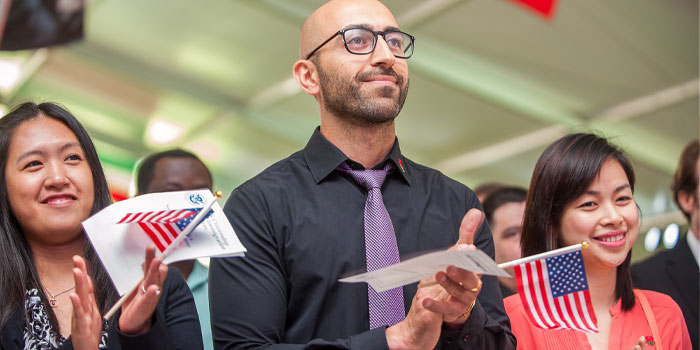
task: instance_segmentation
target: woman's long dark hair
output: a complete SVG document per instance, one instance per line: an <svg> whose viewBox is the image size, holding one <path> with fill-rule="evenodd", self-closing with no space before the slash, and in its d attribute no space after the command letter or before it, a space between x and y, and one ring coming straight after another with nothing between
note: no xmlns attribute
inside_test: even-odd
<svg viewBox="0 0 700 350"><path fill-rule="evenodd" d="M560 231L561 220L565 208L584 193L600 172L603 164L606 160L613 159L619 163L627 176L632 191L634 191L635 177L633 167L622 151L604 138L589 133L579 133L566 136L558 140L548 147L539 158L533 173L528 193L521 239L523 257L563 247ZM631 250L622 264L617 267L617 275L614 298L622 300L622 310L627 311L634 307L635 302L630 271Z"/></svg>
<svg viewBox="0 0 700 350"><path fill-rule="evenodd" d="M87 132L73 115L58 105L51 103L36 104L28 102L17 107L0 120L0 210L0 289L4 299L0 304L0 336L2 329L15 312L24 312L25 295L27 288L33 287L44 291L35 266L32 253L17 220L10 209L5 172L10 142L17 127L26 122L41 116L52 118L66 125L75 135L80 144L92 173L94 192L92 214L111 204L112 200L104 173L94 146ZM94 283L96 302L102 313L116 301L118 296L108 275L89 241L85 238L84 256L88 265L89 274ZM57 319L51 307L45 307L53 330L58 331ZM44 294L40 292L42 302L46 306L48 302Z"/></svg>

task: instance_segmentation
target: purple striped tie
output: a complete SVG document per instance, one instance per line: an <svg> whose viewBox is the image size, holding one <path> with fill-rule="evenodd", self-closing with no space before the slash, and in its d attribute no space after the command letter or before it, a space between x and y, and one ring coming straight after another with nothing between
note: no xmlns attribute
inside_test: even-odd
<svg viewBox="0 0 700 350"><path fill-rule="evenodd" d="M368 193L364 211L364 223L367 272L370 272L400 262L395 233L391 220L383 202L381 187L387 174L391 169L391 163L387 162L383 170L353 170L344 162L337 169L348 174L360 185L367 189ZM402 288L400 287L378 293L368 284L368 293L370 329L386 326L392 326L405 318L405 314Z"/></svg>

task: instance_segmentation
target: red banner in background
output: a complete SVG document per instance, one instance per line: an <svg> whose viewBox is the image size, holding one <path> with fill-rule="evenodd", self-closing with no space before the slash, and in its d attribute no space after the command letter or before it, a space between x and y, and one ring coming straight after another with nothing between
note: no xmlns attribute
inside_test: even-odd
<svg viewBox="0 0 700 350"><path fill-rule="evenodd" d="M510 0L517 3L518 3L540 15L548 19L552 18L554 14L557 0Z"/></svg>
<svg viewBox="0 0 700 350"><path fill-rule="evenodd" d="M110 191L111 194L115 202L116 202L129 198L127 194L114 191Z"/></svg>

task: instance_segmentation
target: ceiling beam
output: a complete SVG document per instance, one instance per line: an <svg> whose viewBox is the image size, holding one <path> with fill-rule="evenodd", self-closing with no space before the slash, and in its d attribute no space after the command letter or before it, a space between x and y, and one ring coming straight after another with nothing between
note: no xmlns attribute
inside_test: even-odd
<svg viewBox="0 0 700 350"><path fill-rule="evenodd" d="M176 71L169 70L150 62L144 62L124 53L107 47L96 42L87 40L78 45L65 46L64 50L92 60L98 64L106 67L110 70L118 72L128 76L135 77L146 86L153 86L183 93L200 100L220 106L230 108L240 109L244 106L245 102L223 93L219 89L212 87L201 81L197 81L184 76Z"/></svg>
<svg viewBox="0 0 700 350"><path fill-rule="evenodd" d="M280 81L259 92L248 101L246 108L251 109L258 109L274 105L285 99L295 96L302 91L294 76L290 76Z"/></svg>
<svg viewBox="0 0 700 350"><path fill-rule="evenodd" d="M455 50L434 40L422 40L421 45L421 50L416 52L408 64L412 71L419 73L441 84L470 95L476 96L490 103L537 121L548 124L562 124L570 126L582 123L579 116L572 111L582 103L574 100L537 82L522 76L519 72L492 63L468 52Z"/></svg>
<svg viewBox="0 0 700 350"><path fill-rule="evenodd" d="M626 120L654 112L673 105L677 104L694 97L698 97L698 93L700 89L700 80L696 77L695 79L642 96L618 104L607 109L592 117L592 119L596 120L619 121Z"/></svg>
<svg viewBox="0 0 700 350"><path fill-rule="evenodd" d="M62 50L78 55L118 74L137 78L140 84L153 87L158 90L173 91L183 94L218 107L226 117L236 116L246 120L250 126L255 125L258 129L273 133L277 138L296 143L305 142L308 137L308 133L290 134L290 128L281 121L272 125L268 122L269 118L262 118L262 112L249 108L244 101L238 100L218 90L200 82L185 77L178 73L166 70L153 64L136 60L132 57L95 43L84 42L80 45L68 46ZM212 118L212 124L201 125L197 130L206 131L212 127L216 127L217 118Z"/></svg>
<svg viewBox="0 0 700 350"><path fill-rule="evenodd" d="M513 156L548 145L557 139L567 134L568 130L565 126L556 125L548 127L502 141L440 161L434 164L433 167L449 174L459 173L496 163Z"/></svg>
<svg viewBox="0 0 700 350"><path fill-rule="evenodd" d="M454 174L494 163L547 145L566 133L561 134L562 126L567 132L584 130L586 129L603 133L617 143L636 160L646 165L670 175L675 171L677 155L681 152L683 145L673 140L664 137L645 128L622 122L631 118L656 111L684 101L698 95L698 78L690 81L639 97L613 107L588 120L582 119L572 115L561 114L562 120L557 120L557 114L537 114L521 113L536 120L552 124L552 126L490 145L439 161L432 166L449 174ZM469 93L474 93L470 84L459 85L461 79L452 77L448 82L456 88ZM500 96L481 95L485 98L501 98L507 100L511 97L499 89ZM510 101L502 105L511 105Z"/></svg>

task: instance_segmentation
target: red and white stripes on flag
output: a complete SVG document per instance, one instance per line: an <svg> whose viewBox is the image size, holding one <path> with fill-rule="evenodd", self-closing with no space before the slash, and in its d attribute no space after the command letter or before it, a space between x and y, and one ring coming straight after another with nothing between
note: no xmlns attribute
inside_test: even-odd
<svg viewBox="0 0 700 350"><path fill-rule="evenodd" d="M526 311L532 323L541 329L569 329L592 333L598 333L597 322L590 298L581 251L579 250L573 252L523 263L514 267L519 294Z"/></svg>
<svg viewBox="0 0 700 350"><path fill-rule="evenodd" d="M201 209L178 209L176 210L171 210L131 213L126 214L118 223L128 224L131 223L137 223L142 230L147 234L159 250L162 252L172 243L184 228Z"/></svg>

